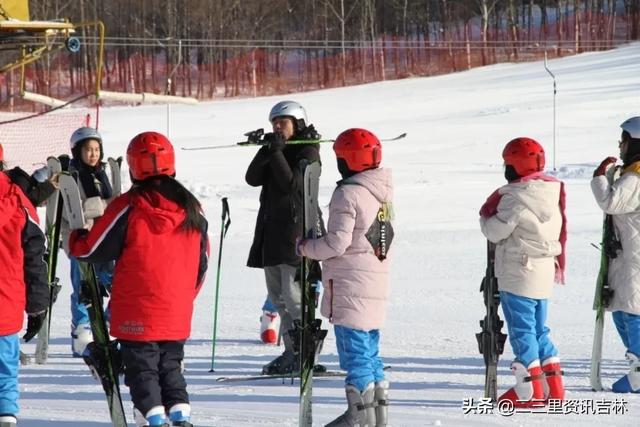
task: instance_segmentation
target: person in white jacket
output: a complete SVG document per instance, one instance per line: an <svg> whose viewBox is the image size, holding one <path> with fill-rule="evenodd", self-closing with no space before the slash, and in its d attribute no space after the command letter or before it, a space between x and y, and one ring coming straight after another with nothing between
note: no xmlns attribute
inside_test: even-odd
<svg viewBox="0 0 640 427"><path fill-rule="evenodd" d="M343 179L339 181L330 201L330 210L326 235L316 239L303 240L297 244L298 253L309 258L322 261L324 290L321 312L334 326L340 366L347 371L345 386L348 408L346 412L327 425L327 427L368 426L387 426L388 383L385 379L382 360L379 354L380 328L384 325L389 286L388 280L390 263L389 251L393 237L393 228L391 223L393 188L390 169L380 167L382 148L379 139L368 130L353 128L340 133L334 144L338 167Z"/></svg>
<svg viewBox="0 0 640 427"><path fill-rule="evenodd" d="M480 210L481 230L488 240L496 244L495 259L495 272L500 293L500 299L507 327L509 339L515 358L511 368L516 378L516 385L500 396L498 400L510 400L514 406L523 407L542 404L549 399L564 400L564 390L558 352L550 337L550 331L546 324L548 304L554 281L564 283L564 248L566 240L565 196L563 183L542 173L545 162L544 150L537 141L521 136L509 142L505 147L502 154L505 166L505 174L508 184L495 191L487 200Z"/></svg>
<svg viewBox="0 0 640 427"><path fill-rule="evenodd" d="M614 156L606 158L595 171L591 184L592 191L599 206L605 214L612 216L615 238L618 243L615 257L610 257L608 277L610 287L613 292L611 300L606 309L611 312L617 330L626 349L626 356L631 366L629 372L613 384L612 391L616 393L640 393L640 240L637 236L640 232L640 115L629 119L621 124L622 133L619 145L620 157L623 162L622 168L613 167L617 160Z"/></svg>

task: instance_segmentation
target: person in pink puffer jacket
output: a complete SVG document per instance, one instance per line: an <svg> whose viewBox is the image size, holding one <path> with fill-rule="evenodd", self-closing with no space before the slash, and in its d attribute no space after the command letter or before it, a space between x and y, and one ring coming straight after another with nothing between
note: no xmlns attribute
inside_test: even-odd
<svg viewBox="0 0 640 427"><path fill-rule="evenodd" d="M393 188L390 169L379 168L381 157L381 144L376 136L364 129L350 129L340 134L333 147L336 154L339 171L343 177L332 195L326 235L316 239L303 240L298 243L298 252L306 257L323 261L323 273L324 293L320 312L333 323L341 368L347 371L345 382L348 410L327 426L350 426L357 425L386 426L389 383L384 378L383 364L379 354L379 329L384 325L386 301L389 293L389 251L393 236L391 221Z"/></svg>

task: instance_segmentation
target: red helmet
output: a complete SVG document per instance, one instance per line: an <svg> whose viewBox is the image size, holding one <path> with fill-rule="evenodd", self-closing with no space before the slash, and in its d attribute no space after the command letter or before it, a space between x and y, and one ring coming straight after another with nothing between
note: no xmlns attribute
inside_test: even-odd
<svg viewBox="0 0 640 427"><path fill-rule="evenodd" d="M129 165L132 178L136 180L143 180L150 177L160 175L167 175L171 176L175 175L175 156L174 149L170 141L162 134L155 132L143 132L134 137L130 142L127 151L127 162Z"/></svg>
<svg viewBox="0 0 640 427"><path fill-rule="evenodd" d="M505 147L502 154L505 165L512 165L519 176L523 177L532 173L542 171L545 165L545 155L543 147L536 141L530 138L524 137L520 137L510 141Z"/></svg>
<svg viewBox="0 0 640 427"><path fill-rule="evenodd" d="M353 128L344 131L338 137L333 145L333 149L338 159L344 159L350 171L359 172L376 167L381 163L382 149L379 139L374 134L367 130L358 128Z"/></svg>

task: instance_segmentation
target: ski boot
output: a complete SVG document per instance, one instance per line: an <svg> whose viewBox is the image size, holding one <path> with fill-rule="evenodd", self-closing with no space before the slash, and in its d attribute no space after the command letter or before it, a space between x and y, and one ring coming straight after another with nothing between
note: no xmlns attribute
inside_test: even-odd
<svg viewBox="0 0 640 427"><path fill-rule="evenodd" d="M280 326L280 317L278 313L265 310L263 310L263 313L260 319L261 321L260 334L262 342L266 344L276 344L278 339L278 335Z"/></svg>
<svg viewBox="0 0 640 427"><path fill-rule="evenodd" d="M148 411L144 417L134 406L134 418L137 427L169 427L165 414L165 410L163 406L155 406Z"/></svg>
<svg viewBox="0 0 640 427"><path fill-rule="evenodd" d="M628 351L627 350L625 357L630 361L630 372L618 380L612 385L612 391L615 393L640 393L640 360L636 355Z"/></svg>
<svg viewBox="0 0 640 427"><path fill-rule="evenodd" d="M74 328L72 324L72 331L71 335L72 339L72 351L73 357L77 358L81 358L88 344L93 341L93 337L91 329L90 324L86 323L83 323Z"/></svg>
<svg viewBox="0 0 640 427"><path fill-rule="evenodd" d="M375 409L376 419L375 427L387 427L388 414L387 416L389 400L388 398L389 382L385 380L375 383L375 401L376 405Z"/></svg>
<svg viewBox="0 0 640 427"><path fill-rule="evenodd" d="M174 404L169 410L169 418L172 423L171 426L192 427L192 425L189 421L190 421L190 404L186 403L180 403L178 404Z"/></svg>
<svg viewBox="0 0 640 427"><path fill-rule="evenodd" d="M295 372L299 369L299 359L292 351L285 350L283 353L271 362L263 366L262 371L262 375L283 375Z"/></svg>
<svg viewBox="0 0 640 427"><path fill-rule="evenodd" d="M0 415L0 427L16 427L17 425L17 420L15 416L10 414L2 414L4 415Z"/></svg>
<svg viewBox="0 0 640 427"><path fill-rule="evenodd" d="M545 376L545 381L543 381L543 386L545 401L548 401L552 399L561 401L564 400L565 392L562 379L563 373L560 364L560 359L557 357L551 357L544 360L542 364L542 370Z"/></svg>
<svg viewBox="0 0 640 427"><path fill-rule="evenodd" d="M376 426L375 391L374 383L369 383L362 393L355 387L349 384L345 386L348 408L344 413L328 424L324 427L351 427L355 426L364 427L372 427Z"/></svg>
<svg viewBox="0 0 640 427"><path fill-rule="evenodd" d="M516 385L498 398L499 402L505 400L511 401L514 407L518 407L522 408L529 407L533 407L544 403L544 398L543 381L544 376L539 360L534 360L527 369L522 363L516 362L512 363L511 368L516 378Z"/></svg>

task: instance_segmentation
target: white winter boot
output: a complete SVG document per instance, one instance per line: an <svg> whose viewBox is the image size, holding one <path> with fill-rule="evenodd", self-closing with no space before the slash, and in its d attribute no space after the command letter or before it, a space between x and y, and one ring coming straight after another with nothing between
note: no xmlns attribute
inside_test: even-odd
<svg viewBox="0 0 640 427"><path fill-rule="evenodd" d="M91 329L90 324L86 323L80 324L72 330L72 349L74 357L82 357L83 354L86 348L89 343L93 342L93 338Z"/></svg>
<svg viewBox="0 0 640 427"><path fill-rule="evenodd" d="M375 383L375 389L374 398L376 406L375 408L376 420L375 427L386 427L387 425L388 415L387 414L389 401L388 398L389 382L385 380Z"/></svg>
<svg viewBox="0 0 640 427"><path fill-rule="evenodd" d="M374 383L369 383L362 393L355 387L351 385L346 385L345 389L348 407L344 413L324 427L376 427L375 392Z"/></svg>
<svg viewBox="0 0 640 427"><path fill-rule="evenodd" d="M274 344L277 342L280 325L280 317L278 313L264 310L261 317L260 336L263 343L268 344Z"/></svg>

